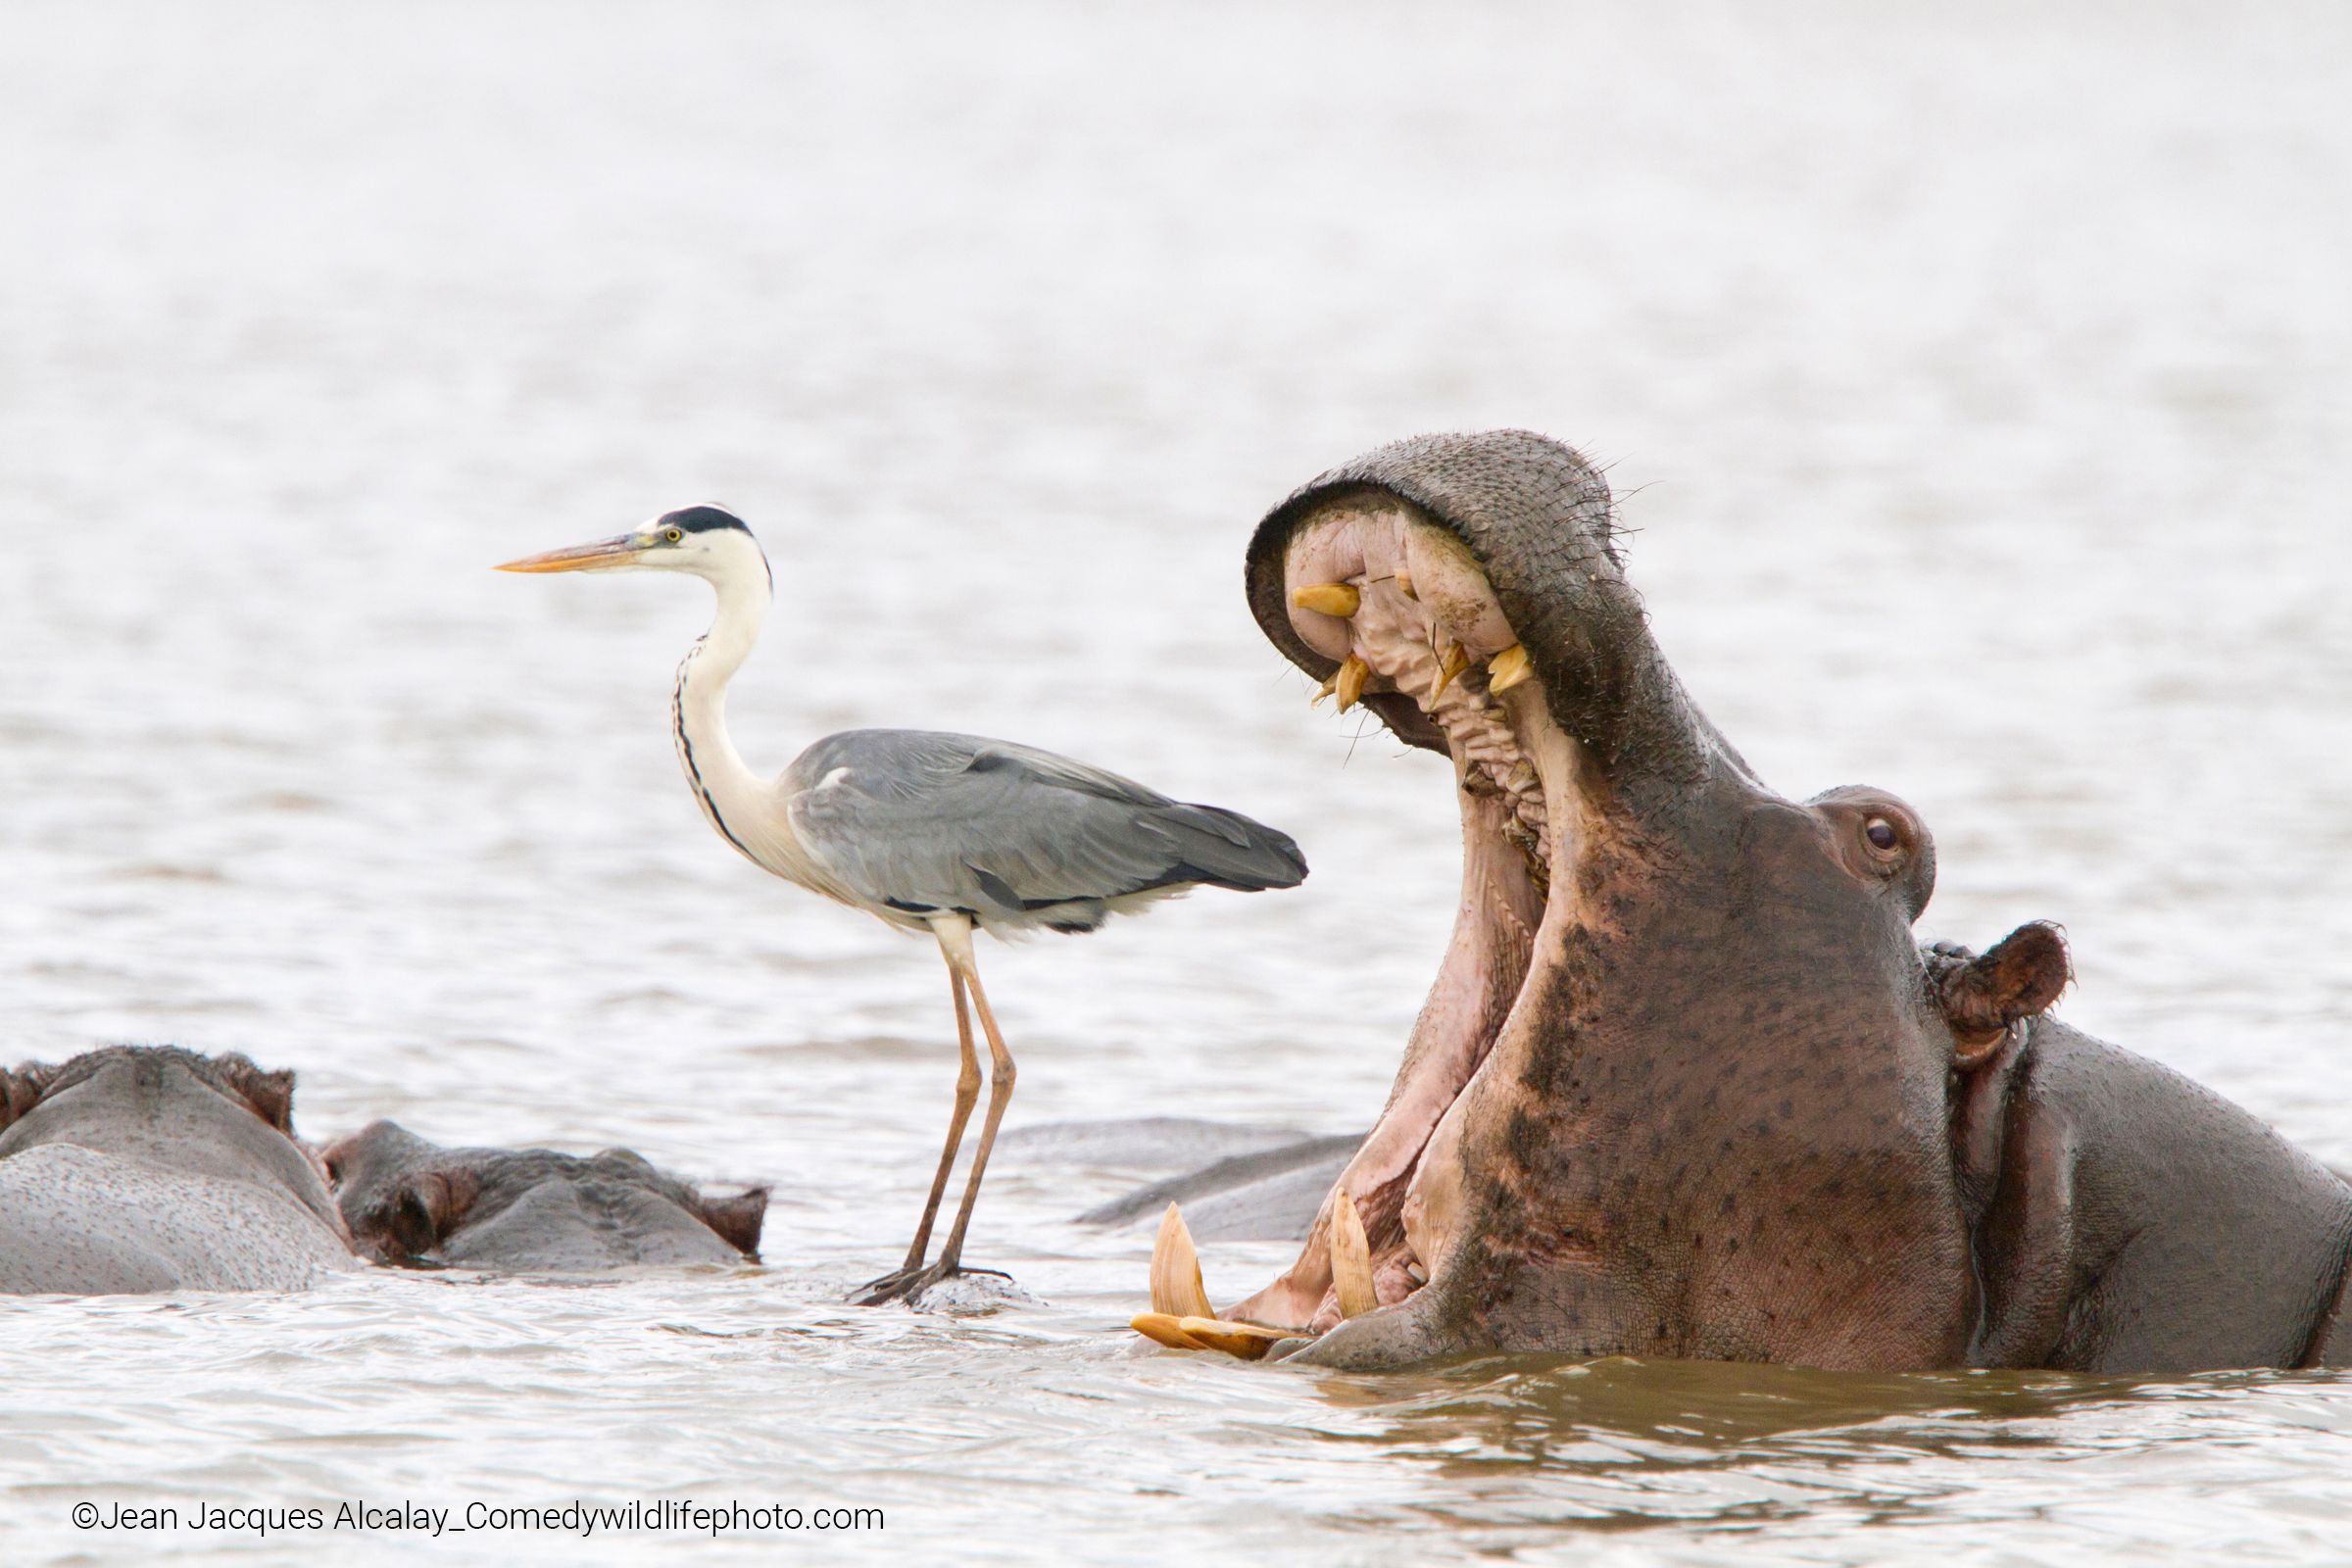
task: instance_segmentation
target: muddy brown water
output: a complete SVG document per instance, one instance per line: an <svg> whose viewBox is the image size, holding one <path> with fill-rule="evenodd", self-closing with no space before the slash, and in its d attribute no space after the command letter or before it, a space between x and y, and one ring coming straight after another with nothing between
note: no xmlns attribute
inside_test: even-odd
<svg viewBox="0 0 2352 1568"><path fill-rule="evenodd" d="M1412 429L1530 424L1609 464L1658 634L1692 691L1766 777L1793 794L1864 779L1907 796L1939 836L1942 886L1922 929L1980 943L2032 916L2065 922L2081 968L2066 1015L2210 1082L2337 1163L2352 1162L2346 700L2352 693L2352 213L2341 8L2008 7L1905 21L1877 8L1045 8L257 7L166 10L15 7L0 24L0 1054L57 1057L112 1038L173 1039L301 1069L300 1125L322 1135L388 1113L442 1142L624 1143L697 1178L774 1181L767 1268L568 1287L371 1274L297 1298L129 1299L0 1306L0 1551L10 1562L108 1560L147 1548L309 1563L320 1538L78 1532L70 1507L679 1499L883 1508L883 1534L785 1542L809 1557L1400 1560L1476 1555L1570 1560L2303 1561L2345 1549L2352 1396L2337 1379L2236 1373L2148 1382L1497 1360L1366 1380L1149 1352L1119 1327L1141 1298L1150 1232L1079 1232L1065 1219L1142 1175L1109 1162L1009 1164L981 1208L973 1255L1011 1269L1041 1304L960 1319L839 1304L904 1247L954 1079L944 983L928 950L761 876L698 821L663 733L670 669L708 611L699 584L496 577L486 565L708 498L745 513L776 561L780 609L732 704L744 752L771 769L818 732L864 722L970 728L1062 749L1294 829L1316 868L1296 895L1197 897L1099 935L982 954L1022 1075L1011 1122L1173 1112L1338 1131L1369 1122L1446 932L1456 862L1444 767L1322 711L1249 622L1240 547L1259 511L1322 466ZM675 1543L486 1532L327 1544L426 1561L626 1559ZM1253 1289L1287 1249L1210 1246L1212 1294ZM772 1560L774 1538L709 1543L714 1559Z"/></svg>

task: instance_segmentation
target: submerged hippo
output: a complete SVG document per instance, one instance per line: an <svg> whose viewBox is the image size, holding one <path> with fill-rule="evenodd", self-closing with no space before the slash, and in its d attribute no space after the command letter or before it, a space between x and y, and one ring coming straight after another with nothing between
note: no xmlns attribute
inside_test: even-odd
<svg viewBox="0 0 2352 1568"><path fill-rule="evenodd" d="M279 1290L304 1287L328 1271L354 1266L343 1223L319 1170L291 1133L292 1073L263 1071L240 1054L212 1057L174 1047L115 1047L88 1053L60 1066L26 1065L0 1076L0 1294L68 1294Z"/></svg>
<svg viewBox="0 0 2352 1568"><path fill-rule="evenodd" d="M765 1187L712 1200L624 1149L582 1157L542 1150L444 1149L386 1119L330 1146L323 1155L352 1236L363 1254L389 1263L441 1265L505 1272L589 1272L629 1266L735 1263L757 1254L767 1201Z"/></svg>
<svg viewBox="0 0 2352 1568"><path fill-rule="evenodd" d="M1324 1199L1365 1139L1363 1134L1312 1137L1287 1131L1264 1137L1236 1139L1234 1150L1209 1163L1165 1177L1076 1215L1077 1223L1107 1227L1160 1215L1169 1202L1182 1204L1189 1234L1199 1240L1303 1240L1309 1235Z"/></svg>
<svg viewBox="0 0 2352 1568"><path fill-rule="evenodd" d="M1403 741L1449 756L1464 828L1464 881L1456 929L1380 1122L1348 1163L1295 1265L1220 1316L1315 1337L1303 1359L1365 1368L1495 1348L1799 1363L1841 1368L2035 1367L2120 1371L2352 1363L2352 1329L2341 1328L2352 1188L2241 1110L2177 1075L2041 1015L2069 978L2057 933L2030 925L1984 955L1918 947L1911 932L1935 884L1935 845L1918 814L1885 791L1847 787L1796 803L1764 786L1690 699L1654 645L1615 546L1607 486L1573 451L1532 433L1420 437L1384 448L1311 481L1264 518L1248 553L1249 599L1268 638L1346 705L1361 701ZM1153 1271L1181 1312L1206 1312L1165 1255Z"/></svg>

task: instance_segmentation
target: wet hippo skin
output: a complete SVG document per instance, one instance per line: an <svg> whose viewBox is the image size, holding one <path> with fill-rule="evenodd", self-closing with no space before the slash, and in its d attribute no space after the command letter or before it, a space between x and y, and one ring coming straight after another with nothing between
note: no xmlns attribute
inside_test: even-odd
<svg viewBox="0 0 2352 1568"><path fill-rule="evenodd" d="M1079 1224L1117 1225L1157 1218L1170 1201L1182 1204L1192 1236L1201 1241L1302 1240L1307 1236L1324 1197L1364 1141L1363 1135L1341 1135L1317 1138L1296 1138L1272 1148L1237 1153L1189 1172L1150 1184L1079 1214Z"/></svg>
<svg viewBox="0 0 2352 1568"><path fill-rule="evenodd" d="M380 1261L510 1272L584 1273L626 1267L738 1263L758 1253L767 1198L764 1187L714 1200L629 1152L613 1149L589 1157L536 1150L442 1149L391 1121L378 1121L323 1152L339 1202L360 1252Z"/></svg>
<svg viewBox="0 0 2352 1568"><path fill-rule="evenodd" d="M354 1266L338 1211L313 1159L291 1134L292 1074L264 1072L242 1055L212 1057L171 1047L119 1047L93 1052L56 1067L29 1065L0 1075L0 1292L12 1294L92 1294L299 1289L330 1271Z"/></svg>
<svg viewBox="0 0 2352 1568"><path fill-rule="evenodd" d="M1606 484L1570 449L1524 431L1400 441L1321 475L1267 515L1250 549L1246 584L1260 627L1292 662L1413 744L1446 755L1463 822L1464 885L1454 934L1381 1119L1337 1180L1366 1237L1378 1305L1342 1318L1327 1200L1296 1264L1222 1315L1312 1337L1306 1360L1368 1368L1496 1348L1693 1357L1862 1368L2002 1366L2130 1372L2352 1362L2352 1329L2341 1329L2352 1189L2243 1111L2172 1072L2082 1035L2046 1014L2069 979L2065 948L2053 927L2029 924L1984 954L1919 946L1912 931L1935 887L1935 842L1918 813L1885 790L1851 787L1792 800L1761 783L1666 666L1623 569Z"/></svg>

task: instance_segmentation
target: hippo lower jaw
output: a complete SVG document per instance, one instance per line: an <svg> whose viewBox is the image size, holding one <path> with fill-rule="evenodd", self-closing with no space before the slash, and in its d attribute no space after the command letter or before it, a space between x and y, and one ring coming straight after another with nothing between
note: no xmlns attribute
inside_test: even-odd
<svg viewBox="0 0 2352 1568"><path fill-rule="evenodd" d="M1455 927L1440 973L1414 1026L1389 1105L1327 1200L1300 1258L1277 1281L1221 1316L1315 1337L1335 1329L1369 1298L1379 1303L1334 1342L1412 1337L1410 1300L1445 1269L1464 1217L1461 1106L1538 971L1534 955L1559 953L1574 915L1581 849L1604 825L1589 802L1593 772L1587 748L1562 730L1477 562L1459 540L1390 496L1370 493L1322 509L1291 534L1284 564L1285 597L1349 612L1294 607L1291 625L1313 651L1340 663L1343 701L1359 696L1400 732L1412 725L1443 744L1452 762L1463 822L1463 884ZM1349 1242L1344 1206L1359 1217L1365 1244L1360 1252ZM1349 1256L1368 1256L1370 1282L1350 1278ZM1347 585L1353 595L1314 593L1327 584Z"/></svg>

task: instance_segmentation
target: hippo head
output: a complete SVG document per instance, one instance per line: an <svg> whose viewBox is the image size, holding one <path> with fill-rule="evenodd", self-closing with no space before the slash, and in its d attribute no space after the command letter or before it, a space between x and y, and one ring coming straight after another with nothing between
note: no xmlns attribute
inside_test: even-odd
<svg viewBox="0 0 2352 1568"><path fill-rule="evenodd" d="M1456 928L1382 1118L1337 1185L1300 1257L1274 1283L1221 1315L1318 1337L1306 1359L1365 1367L1501 1348L1845 1365L1949 1364L1969 1341L1972 1203L1955 1160L1957 1083L2066 983L2066 957L2053 930L2034 926L1984 956L1921 951L1911 931L1935 886L1935 842L1917 812L1886 791L1849 786L1796 802L1768 789L1691 702L1656 648L1617 549L1607 486L1573 451L1525 431L1401 441L1315 479L1267 515L1250 546L1247 586L1257 620L1277 647L1347 705L1360 701L1404 742L1447 756L1462 821L1464 873Z"/></svg>
<svg viewBox="0 0 2352 1568"><path fill-rule="evenodd" d="M768 1194L762 1187L716 1200L657 1169L631 1151L612 1150L586 1158L544 1150L442 1149L386 1119L329 1147L323 1155L358 1250L388 1263L456 1266L514 1272L585 1272L625 1266L732 1262L758 1251Z"/></svg>
<svg viewBox="0 0 2352 1568"><path fill-rule="evenodd" d="M0 1157L47 1142L91 1144L165 1167L277 1186L300 1201L340 1240L344 1231L317 1154L294 1135L291 1112L296 1075L290 1070L264 1070L241 1053L211 1055L174 1046L120 1045L93 1050L57 1065L30 1063L0 1072Z"/></svg>
<svg viewBox="0 0 2352 1568"><path fill-rule="evenodd" d="M115 1072L152 1081L172 1073L208 1088L243 1107L275 1131L292 1138L291 1110L295 1078L292 1070L264 1070L241 1053L214 1056L172 1046L116 1046L88 1052L61 1065L26 1063L13 1069L0 1069L0 1133L26 1115L44 1099Z"/></svg>

